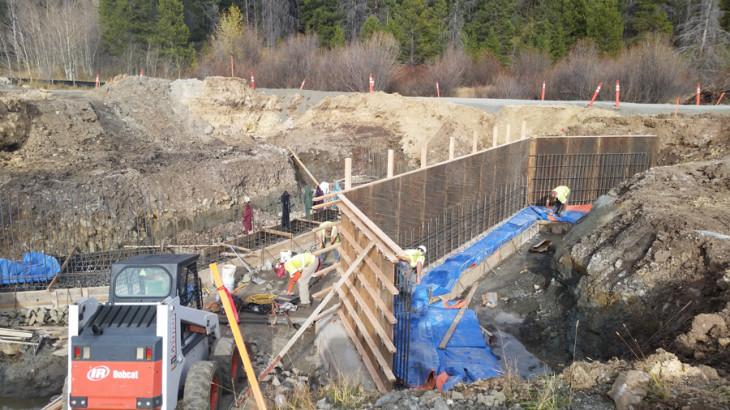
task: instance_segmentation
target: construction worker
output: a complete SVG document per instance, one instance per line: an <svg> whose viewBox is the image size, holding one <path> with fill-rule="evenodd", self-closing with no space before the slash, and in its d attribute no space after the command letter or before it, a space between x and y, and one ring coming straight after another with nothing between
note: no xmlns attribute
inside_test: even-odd
<svg viewBox="0 0 730 410"><path fill-rule="evenodd" d="M545 204L546 208L550 206L556 206L555 212L556 216L561 217L566 206L570 192L570 189L566 186L558 186L552 190L549 194Z"/></svg>
<svg viewBox="0 0 730 410"><path fill-rule="evenodd" d="M321 263L320 259L316 256L309 252L293 256L284 262L284 268L289 274L290 278L288 288L287 295L291 295L293 290L294 284L298 282L299 296L301 301L301 305L308 305L311 303L309 295L309 283L312 276L315 272L319 270Z"/></svg>
<svg viewBox="0 0 730 410"><path fill-rule="evenodd" d="M420 284L421 278L421 274L422 268L425 262L426 247L422 245L415 249L410 249L404 250L404 255L399 255L399 259L409 264L411 269L416 269L416 277L417 279L416 284Z"/></svg>
<svg viewBox="0 0 730 410"><path fill-rule="evenodd" d="M336 226L330 221L326 221L322 223L321 222L320 227L324 227L326 228L317 232L319 248L322 249L333 245L340 242L339 234ZM326 261L328 258L330 253L334 253L334 263L339 262L340 258L339 252L336 248L332 250L327 252L322 255L322 261Z"/></svg>

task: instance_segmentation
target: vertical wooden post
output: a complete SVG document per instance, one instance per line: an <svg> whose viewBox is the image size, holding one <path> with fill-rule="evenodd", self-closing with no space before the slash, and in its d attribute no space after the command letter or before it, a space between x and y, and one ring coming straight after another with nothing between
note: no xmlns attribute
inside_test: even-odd
<svg viewBox="0 0 730 410"><path fill-rule="evenodd" d="M347 190L351 188L352 186L352 158L345 158L345 189Z"/></svg>
<svg viewBox="0 0 730 410"><path fill-rule="evenodd" d="M455 142L455 138L454 137L450 137L449 152L449 159L450 161L454 159Z"/></svg>
<svg viewBox="0 0 730 410"><path fill-rule="evenodd" d="M478 148L478 135L476 131L474 131L473 134L473 147L472 152L475 153L477 152Z"/></svg>
<svg viewBox="0 0 730 410"><path fill-rule="evenodd" d="M524 120L522 121L521 130L521 134L520 139L525 139L526 135L526 121Z"/></svg>
<svg viewBox="0 0 730 410"><path fill-rule="evenodd" d="M387 176L388 178L392 177L394 174L394 150L390 149L388 151Z"/></svg>
<svg viewBox="0 0 730 410"><path fill-rule="evenodd" d="M231 77L234 77L234 68L233 57L231 54L230 58L231 64Z"/></svg>
<svg viewBox="0 0 730 410"><path fill-rule="evenodd" d="M493 137L492 148L495 148L497 145L498 131L498 127L495 125L493 129Z"/></svg>
<svg viewBox="0 0 730 410"><path fill-rule="evenodd" d="M506 129L506 138L505 143L509 143L511 140L511 124L507 124Z"/></svg>
<svg viewBox="0 0 730 410"><path fill-rule="evenodd" d="M421 148L421 168L425 168L427 164L427 143L425 142L423 142Z"/></svg>

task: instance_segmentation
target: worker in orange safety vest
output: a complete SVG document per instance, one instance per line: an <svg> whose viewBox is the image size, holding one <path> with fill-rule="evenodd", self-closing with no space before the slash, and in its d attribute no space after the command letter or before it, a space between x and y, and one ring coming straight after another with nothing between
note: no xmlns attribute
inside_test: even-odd
<svg viewBox="0 0 730 410"><path fill-rule="evenodd" d="M283 268L290 276L287 295L291 295L293 290L294 284L298 283L299 294L301 305L309 305L311 302L309 294L309 283L312 275L320 269L321 263L320 259L316 256L309 252L294 255L283 263Z"/></svg>

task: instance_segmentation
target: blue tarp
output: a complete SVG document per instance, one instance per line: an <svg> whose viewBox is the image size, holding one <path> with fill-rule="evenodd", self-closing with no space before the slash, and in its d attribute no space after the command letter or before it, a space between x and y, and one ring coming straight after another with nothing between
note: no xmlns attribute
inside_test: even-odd
<svg viewBox="0 0 730 410"><path fill-rule="evenodd" d="M10 260L0 258L0 284L4 285L21 283L42 282L51 280L60 270L60 266L56 258L37 252L29 252L24 254L21 262L17 262Z"/></svg>
<svg viewBox="0 0 730 410"><path fill-rule="evenodd" d="M548 220L546 208L531 206L524 209L469 248L446 259L443 264L430 270L413 292L409 347L408 381L411 386L422 386L427 380L429 375L433 370L438 375L445 372L451 376L444 385L442 390L448 390L460 382L468 384L480 379L499 376L501 373L499 363L489 348L482 334L477 317L473 310L466 310L444 351L438 347L459 310L450 309L439 303L428 306L429 290L435 296L450 292L458 280L462 272L473 265L477 265L511 239L525 230L540 219ZM565 211L562 218L554 218L562 222L576 222L585 212Z"/></svg>

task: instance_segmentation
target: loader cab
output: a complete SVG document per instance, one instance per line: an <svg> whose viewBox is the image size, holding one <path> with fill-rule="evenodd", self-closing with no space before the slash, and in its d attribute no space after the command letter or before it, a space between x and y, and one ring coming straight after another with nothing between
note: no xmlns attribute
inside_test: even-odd
<svg viewBox="0 0 730 410"><path fill-rule="evenodd" d="M192 254L179 255L163 254L140 255L112 264L111 271L109 302L113 304L118 303L156 303L161 302L167 298L179 296L181 305L200 309L202 307L201 285L198 277L197 266L198 255Z"/></svg>

